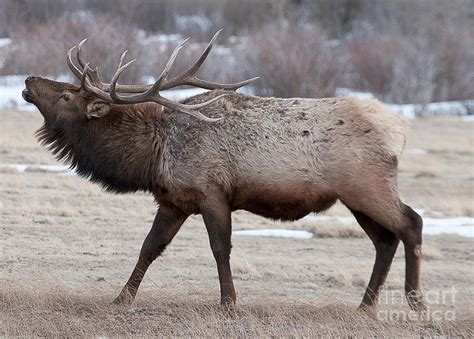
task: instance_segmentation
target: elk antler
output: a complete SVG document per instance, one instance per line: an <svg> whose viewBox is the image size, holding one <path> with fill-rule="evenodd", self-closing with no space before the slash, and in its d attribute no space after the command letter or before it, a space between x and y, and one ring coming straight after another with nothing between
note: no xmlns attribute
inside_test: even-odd
<svg viewBox="0 0 474 339"><path fill-rule="evenodd" d="M160 90L164 90L185 85L198 87L211 90L214 89L235 90L252 82L258 79L258 77L231 84L221 84L200 79L195 75L209 54L215 41L222 30L218 30L209 43L201 55L190 68L171 80L167 80L165 75L161 82ZM71 70L78 79L82 79L86 64L83 58L81 52L82 45L88 40L84 39L78 45L73 47L68 51L67 58L67 64ZM142 93L151 89L154 85L123 85L115 84L116 92L127 93ZM110 92L111 88L111 84L103 83L99 77L98 69L92 70L89 67L88 75L95 87L105 92ZM82 70L77 67L72 60L72 53L76 48L76 57ZM189 39L186 39L177 46L173 52L172 56L180 50ZM120 65L121 65L127 51L122 53ZM176 56L172 60L171 56L169 62L171 61L170 69Z"/></svg>

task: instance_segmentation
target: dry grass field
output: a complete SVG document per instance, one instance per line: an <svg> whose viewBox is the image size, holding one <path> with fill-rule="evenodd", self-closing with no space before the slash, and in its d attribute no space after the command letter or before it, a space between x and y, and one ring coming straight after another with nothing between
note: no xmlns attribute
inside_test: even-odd
<svg viewBox="0 0 474 339"><path fill-rule="evenodd" d="M356 311L369 277L375 255L371 242L354 225L308 220L292 223L278 223L243 212L233 213L233 229L278 228L314 230L321 236L310 239L299 239L233 236L232 263L239 303L230 311L218 307L219 295L217 272L201 217L196 215L188 220L163 256L151 266L134 303L127 308L110 305L133 269L142 242L152 222L156 209L152 197L144 194L111 195L81 178L38 170L21 173L9 168L0 168L0 336L163 336L309 336L322 335L345 336L474 336L473 239L453 235L425 236L422 281L431 309L423 318L412 316L402 296L404 272L403 247L399 248L382 297L380 311L376 314L362 314ZM399 186L403 200L413 207L425 209L425 214L433 217L474 216L474 123L452 118L417 120L412 122L408 145L400 167ZM57 164L53 157L36 142L32 134L43 123L39 113L4 110L0 112L0 164ZM327 215L350 216L344 207L339 205L328 211Z"/></svg>

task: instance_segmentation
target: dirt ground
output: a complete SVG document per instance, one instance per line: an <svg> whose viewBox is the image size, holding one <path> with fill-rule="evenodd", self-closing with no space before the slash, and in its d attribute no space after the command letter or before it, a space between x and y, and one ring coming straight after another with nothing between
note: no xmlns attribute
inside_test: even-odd
<svg viewBox="0 0 474 339"><path fill-rule="evenodd" d="M339 232L339 223L302 221L294 223L278 223L243 212L233 213L233 229L274 228L303 229L334 228L325 238L295 239L233 236L232 264L239 303L232 311L225 311L218 306L219 294L217 272L201 216L190 217L163 256L152 265L145 278L135 302L129 307L114 307L109 304L119 292L134 267L141 244L151 225L156 208L151 196L143 194L111 195L81 178L36 170L19 173L15 169L0 168L0 336L106 336L117 335L242 336L389 335L393 336L474 335L473 240L455 235L425 236L422 282L431 310L421 318L411 313L402 295L404 274L403 247L399 248L382 297L380 310L374 315L361 314L356 308L361 299L371 271L375 253L370 241L359 232ZM412 120L408 144L400 166L399 186L402 198L408 205L426 210L425 214L433 217L474 216L474 123L453 119ZM4 110L0 112L0 164L59 164L36 141L32 134L43 123L39 113ZM336 216L350 216L344 207L337 205L325 214Z"/></svg>

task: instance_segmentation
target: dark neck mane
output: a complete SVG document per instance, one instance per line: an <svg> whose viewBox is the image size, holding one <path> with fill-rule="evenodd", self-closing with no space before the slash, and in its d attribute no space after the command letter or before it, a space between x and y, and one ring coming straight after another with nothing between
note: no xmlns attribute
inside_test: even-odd
<svg viewBox="0 0 474 339"><path fill-rule="evenodd" d="M164 136L160 126L160 115L158 110L145 106L139 106L132 109L114 107L110 113L104 118L87 121L70 122L57 126L51 126L46 122L36 133L37 139L55 155L58 160L68 163L79 175L100 184L108 191L120 193L142 190L149 191L157 184L158 173L156 172Z"/></svg>

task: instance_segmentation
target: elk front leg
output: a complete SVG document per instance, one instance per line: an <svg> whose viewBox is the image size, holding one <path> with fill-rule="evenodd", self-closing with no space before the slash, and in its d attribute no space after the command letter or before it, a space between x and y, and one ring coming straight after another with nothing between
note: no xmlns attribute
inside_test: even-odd
<svg viewBox="0 0 474 339"><path fill-rule="evenodd" d="M236 295L234 287L230 265L231 239L231 212L229 206L224 197L213 197L205 201L200 209L208 232L211 248L217 264L220 285L221 297L221 305L228 305L236 302Z"/></svg>
<svg viewBox="0 0 474 339"><path fill-rule="evenodd" d="M175 207L171 206L160 205L159 209L155 217L152 227L144 241L140 253L138 261L128 281L122 290L120 294L114 301L115 304L130 304L134 299L140 284L150 264L164 251L166 247L172 240L188 216Z"/></svg>

